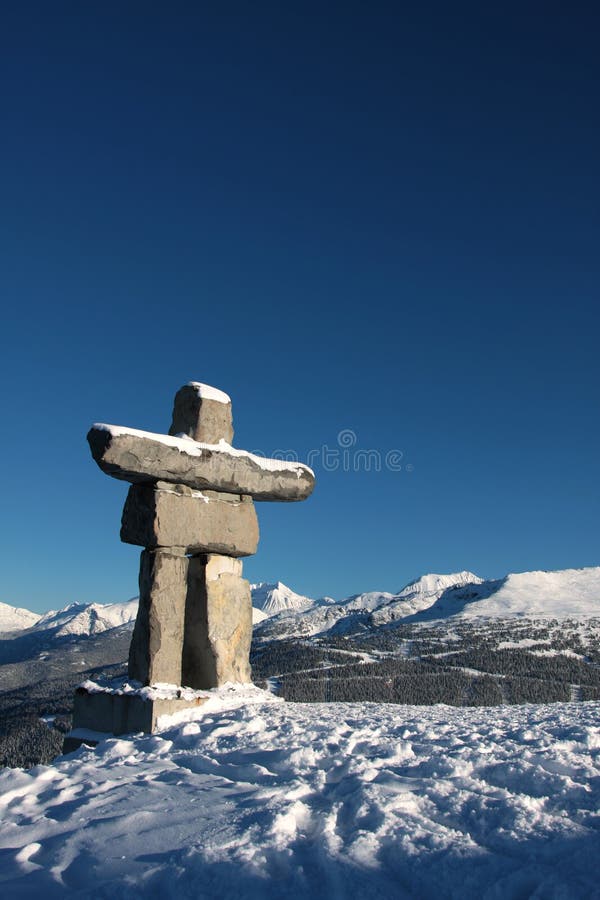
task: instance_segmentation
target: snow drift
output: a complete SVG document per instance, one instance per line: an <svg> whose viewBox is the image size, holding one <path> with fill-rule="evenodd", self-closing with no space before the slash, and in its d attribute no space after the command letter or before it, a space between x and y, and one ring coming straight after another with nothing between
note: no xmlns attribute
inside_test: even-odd
<svg viewBox="0 0 600 900"><path fill-rule="evenodd" d="M390 706L374 704L287 704L252 688L223 689L186 724L173 722L160 734L104 741L95 752L82 749L49 767L0 772L1 889L5 897L86 898L192 897L197 898L401 898L474 900L517 897L578 898L597 896L600 729L600 704L465 709Z"/></svg>

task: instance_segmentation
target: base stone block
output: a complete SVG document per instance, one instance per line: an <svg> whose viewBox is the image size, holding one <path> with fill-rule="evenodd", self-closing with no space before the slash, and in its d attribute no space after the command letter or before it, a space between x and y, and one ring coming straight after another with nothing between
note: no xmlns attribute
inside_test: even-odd
<svg viewBox="0 0 600 900"><path fill-rule="evenodd" d="M72 752L84 743L93 746L106 737L143 732L152 733L158 730L160 718L185 710L197 708L206 702L208 696L174 688L166 691L134 691L124 692L119 689L99 689L95 686L90 688L83 685L76 689L74 703L72 731L66 735L63 746L63 753Z"/></svg>

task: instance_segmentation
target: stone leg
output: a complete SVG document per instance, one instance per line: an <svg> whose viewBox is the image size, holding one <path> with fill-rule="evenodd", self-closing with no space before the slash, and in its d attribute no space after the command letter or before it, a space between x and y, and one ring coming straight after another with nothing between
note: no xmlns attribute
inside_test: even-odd
<svg viewBox="0 0 600 900"><path fill-rule="evenodd" d="M197 689L208 689L219 686L227 682L250 682L251 676L249 657L252 632L252 609L249 583L241 577L242 565L241 560L217 554L208 554L189 558L188 577L188 593L186 607L182 678L185 686Z"/></svg>
<svg viewBox="0 0 600 900"><path fill-rule="evenodd" d="M146 685L159 683L181 684L187 585L189 561L182 551L160 550L144 550L141 555L139 583L140 602L129 653L128 676Z"/></svg>

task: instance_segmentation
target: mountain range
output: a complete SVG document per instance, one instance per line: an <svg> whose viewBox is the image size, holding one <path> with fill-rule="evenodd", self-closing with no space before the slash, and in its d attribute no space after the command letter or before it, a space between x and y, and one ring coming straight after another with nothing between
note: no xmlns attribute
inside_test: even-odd
<svg viewBox="0 0 600 900"><path fill-rule="evenodd" d="M339 602L329 600L313 601L312 606L272 616L258 627L261 637L308 637L322 634L339 635L386 626L398 620L408 623L429 622L451 619L542 619L587 618L600 616L600 567L553 571L539 571L511 574L497 580L485 580L467 571L444 575L428 574L407 585L397 593L369 592L358 594Z"/></svg>
<svg viewBox="0 0 600 900"><path fill-rule="evenodd" d="M305 636L376 628L401 619L407 622L428 622L456 617L465 618L584 618L600 616L600 567L553 571L536 571L509 575L495 580L485 580L468 571L442 575L426 574L395 593L374 591L356 594L338 602L330 598L313 599L297 593L281 582L251 584L254 623L262 637ZM95 635L133 622L137 611L137 597L123 603L103 604L71 604L62 609L41 615L0 602L0 633L13 635L25 633L59 637Z"/></svg>

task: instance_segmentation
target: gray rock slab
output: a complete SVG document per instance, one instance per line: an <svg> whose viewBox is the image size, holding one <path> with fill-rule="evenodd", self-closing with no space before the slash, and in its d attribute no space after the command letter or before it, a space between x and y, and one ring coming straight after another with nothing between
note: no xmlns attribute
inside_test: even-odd
<svg viewBox="0 0 600 900"><path fill-rule="evenodd" d="M207 554L191 557L168 550L143 550L140 563L140 602L131 642L128 672L130 680L135 680L144 685L169 684L198 689L209 689L230 682L251 682L251 672L249 659L252 630L252 608L249 582L242 578L242 560L219 554ZM95 701L99 710L103 701Z"/></svg>
<svg viewBox="0 0 600 900"><path fill-rule="evenodd" d="M256 552L259 536L258 522L254 504L249 496L210 491L196 492L186 486L170 485L163 481L157 486L137 484L130 486L123 512L121 530L121 541L152 549L159 547L181 547L188 553L215 553L238 557L251 555Z"/></svg>
<svg viewBox="0 0 600 900"><path fill-rule="evenodd" d="M159 549L155 550L145 550L141 553L139 583L139 606L130 648L128 670L129 678L145 685L161 683L180 685L181 681L188 571L188 559L183 553Z"/></svg>
<svg viewBox="0 0 600 900"><path fill-rule="evenodd" d="M188 599L186 608L185 637L182 672L184 685L197 689L207 689L231 682L251 682L251 671L249 659L252 634L252 609L249 583L241 577L241 561L219 555L192 557L189 562L188 579Z"/></svg>
<svg viewBox="0 0 600 900"><path fill-rule="evenodd" d="M230 444L234 435L231 402L227 395L209 386L192 382L181 387L175 396L170 435L184 434L196 441L212 444L218 443L221 439Z"/></svg>
<svg viewBox="0 0 600 900"><path fill-rule="evenodd" d="M198 697L193 699L179 698L148 698L133 694L124 694L116 692L92 692L83 687L78 687L75 693L73 715L73 729L65 738L63 752L71 752L83 743L94 745L103 736L128 734L141 732L152 733L157 731L159 717L202 706L208 698Z"/></svg>
<svg viewBox="0 0 600 900"><path fill-rule="evenodd" d="M197 490L209 490L251 496L256 500L273 501L301 501L311 494L315 481L313 471L300 463L264 459L224 445L207 445L180 438L109 425L93 425L87 436L94 460L104 472L116 478L134 483L164 481L183 484Z"/></svg>

